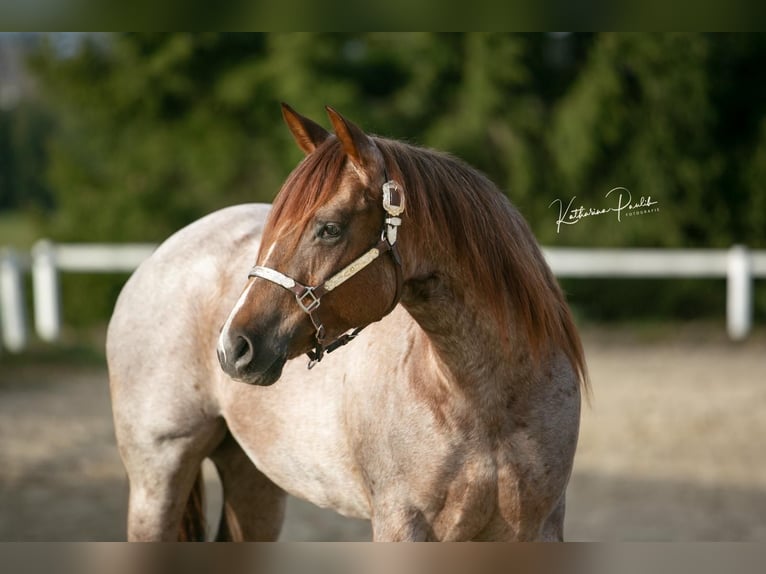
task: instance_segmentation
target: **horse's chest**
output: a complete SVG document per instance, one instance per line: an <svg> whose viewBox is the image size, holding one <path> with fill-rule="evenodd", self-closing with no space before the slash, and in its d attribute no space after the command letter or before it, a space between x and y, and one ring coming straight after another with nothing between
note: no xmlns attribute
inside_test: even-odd
<svg viewBox="0 0 766 574"><path fill-rule="evenodd" d="M333 402L323 397L316 386L306 388L304 392L292 394L283 391L289 388L285 384L283 389L276 388L256 393L242 393L228 403L224 412L230 429L253 463L273 482L294 496L308 500L319 506L332 508L345 515L362 518L369 517L369 507L365 492L355 472L353 453L349 451L344 430L339 423L342 417Z"/></svg>

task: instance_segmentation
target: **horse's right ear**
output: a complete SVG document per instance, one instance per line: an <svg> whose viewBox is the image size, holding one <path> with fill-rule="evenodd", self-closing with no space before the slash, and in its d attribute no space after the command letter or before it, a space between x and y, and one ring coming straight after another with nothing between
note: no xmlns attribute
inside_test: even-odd
<svg viewBox="0 0 766 574"><path fill-rule="evenodd" d="M285 103L281 104L283 117L295 140L299 147L303 150L305 154L310 154L332 134L310 119L299 114Z"/></svg>

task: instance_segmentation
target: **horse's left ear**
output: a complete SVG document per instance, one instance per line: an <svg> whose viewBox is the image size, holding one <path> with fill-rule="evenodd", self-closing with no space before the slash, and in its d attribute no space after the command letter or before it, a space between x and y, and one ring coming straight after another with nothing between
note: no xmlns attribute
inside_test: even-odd
<svg viewBox="0 0 766 574"><path fill-rule="evenodd" d="M311 120L299 114L286 103L282 103L281 106L283 117L295 140L298 145L307 155L311 153L330 136L329 132Z"/></svg>
<svg viewBox="0 0 766 574"><path fill-rule="evenodd" d="M345 152L356 168L367 174L374 168L379 160L379 152L372 139L368 136L357 126L345 118L330 106L326 106L327 113L332 123L336 135L341 142Z"/></svg>

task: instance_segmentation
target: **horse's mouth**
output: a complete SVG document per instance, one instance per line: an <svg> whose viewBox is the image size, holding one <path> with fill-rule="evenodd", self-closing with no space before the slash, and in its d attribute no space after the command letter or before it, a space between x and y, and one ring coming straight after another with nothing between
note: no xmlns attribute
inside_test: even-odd
<svg viewBox="0 0 766 574"><path fill-rule="evenodd" d="M287 360L286 356L281 355L276 357L272 364L262 371L244 373L237 377L232 377L235 381L255 386L270 386L277 382L281 376L285 364Z"/></svg>

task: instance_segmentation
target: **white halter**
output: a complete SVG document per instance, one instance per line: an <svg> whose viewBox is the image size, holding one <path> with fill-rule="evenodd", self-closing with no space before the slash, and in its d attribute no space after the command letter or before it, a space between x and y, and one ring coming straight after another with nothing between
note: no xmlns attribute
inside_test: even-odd
<svg viewBox="0 0 766 574"><path fill-rule="evenodd" d="M331 352L349 342L358 335L362 328L354 328L325 346L325 329L316 312L320 305L321 297L333 290L368 266L383 253L390 252L396 264L397 280L397 291L389 313L399 300L402 282L401 271L401 263L396 245L398 228L401 224L400 216L404 209L404 197L398 185L391 179L382 185L383 198L382 202L386 215L380 239L376 245L342 269L317 286L306 286L275 269L263 266L254 266L247 276L261 278L276 284L293 293L298 304L303 311L308 314L316 330L316 341L315 348L309 352L309 369L321 360L324 354Z"/></svg>

